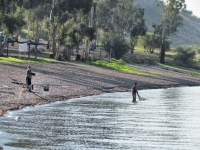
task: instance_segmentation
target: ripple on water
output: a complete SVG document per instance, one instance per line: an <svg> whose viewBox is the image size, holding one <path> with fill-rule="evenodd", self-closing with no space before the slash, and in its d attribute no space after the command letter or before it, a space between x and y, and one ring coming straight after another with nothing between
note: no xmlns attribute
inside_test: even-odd
<svg viewBox="0 0 200 150"><path fill-rule="evenodd" d="M140 95L148 100L131 103L131 93L115 93L69 100L65 102L59 102L42 106L28 108L24 111L18 111L10 112L4 117L0 117L0 124L1 128L0 135L1 140L0 145L4 145L4 147L10 150L25 149L44 149L48 150L61 149L86 149L90 150L93 149L97 150L106 149L116 149L125 150L130 149L149 150L153 149L172 150L199 150L200 136L200 122L199 118L200 112L199 105L200 107L199 95L198 97L200 87L188 87L184 88L179 88L152 90L145 90L139 91Z"/></svg>

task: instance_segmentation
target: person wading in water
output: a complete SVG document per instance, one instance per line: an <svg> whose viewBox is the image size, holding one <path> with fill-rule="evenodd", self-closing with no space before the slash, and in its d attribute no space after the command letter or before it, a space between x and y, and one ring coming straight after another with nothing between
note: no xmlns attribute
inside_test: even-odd
<svg viewBox="0 0 200 150"><path fill-rule="evenodd" d="M26 80L26 84L29 91L30 93L32 88L33 91L33 86L31 82L32 75L33 76L37 75L31 71L31 67L29 64L27 70L26 75L27 73Z"/></svg>
<svg viewBox="0 0 200 150"><path fill-rule="evenodd" d="M137 83L134 83L133 87L132 88L132 99L133 97L132 102L136 102L136 93L138 96L139 98L139 96L137 88Z"/></svg>

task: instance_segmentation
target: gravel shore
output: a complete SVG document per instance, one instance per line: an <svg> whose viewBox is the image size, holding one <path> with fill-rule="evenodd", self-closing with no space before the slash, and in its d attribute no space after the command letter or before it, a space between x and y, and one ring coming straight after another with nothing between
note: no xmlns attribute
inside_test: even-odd
<svg viewBox="0 0 200 150"><path fill-rule="evenodd" d="M147 76L124 73L111 70L94 67L68 62L59 62L51 64L31 63L32 71L38 74L32 78L32 82L34 85L34 91L36 91L41 95L43 95L43 86L45 85L50 87L49 95L43 99L30 93L24 93L19 97L22 88L25 83L27 64L25 63L0 63L0 115L5 114L8 110L12 110L21 109L27 106L32 106L44 104L56 101L66 100L71 98L75 98L93 95L98 95L103 93L114 92L122 92L126 91L130 92L130 90L134 82L138 82L138 89L153 89L174 87L187 86L200 86L200 79L192 77L189 72L176 72L172 70L166 70L156 66L135 65L134 67L145 70L150 71L154 71L162 73L162 75L149 75Z"/></svg>

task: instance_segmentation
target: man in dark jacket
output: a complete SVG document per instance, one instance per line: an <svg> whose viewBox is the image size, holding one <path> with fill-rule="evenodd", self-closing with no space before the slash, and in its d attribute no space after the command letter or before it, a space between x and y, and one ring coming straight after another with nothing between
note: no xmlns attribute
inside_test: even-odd
<svg viewBox="0 0 200 150"><path fill-rule="evenodd" d="M33 84L32 86L31 80L32 76L33 76L37 75L31 71L31 67L29 64L27 70L26 82L28 90L31 91L32 88L33 90Z"/></svg>

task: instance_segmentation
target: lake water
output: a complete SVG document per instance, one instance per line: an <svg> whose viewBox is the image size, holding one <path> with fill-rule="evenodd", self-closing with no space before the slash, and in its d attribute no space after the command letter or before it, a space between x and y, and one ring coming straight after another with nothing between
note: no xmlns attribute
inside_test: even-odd
<svg viewBox="0 0 200 150"><path fill-rule="evenodd" d="M0 118L0 145L4 147L7 150L94 150L106 150L110 149L115 150L200 150L200 94L199 96L200 87L184 87L182 88L176 88L152 90L143 90L139 91L140 95L146 98L146 100L133 103L131 101L131 93L126 92L122 93L114 93L69 100L65 102L58 102L44 106L30 107L20 111L9 111L6 116Z"/></svg>

